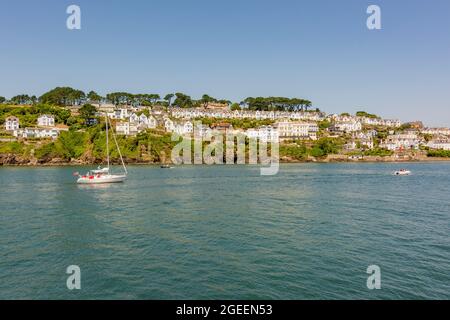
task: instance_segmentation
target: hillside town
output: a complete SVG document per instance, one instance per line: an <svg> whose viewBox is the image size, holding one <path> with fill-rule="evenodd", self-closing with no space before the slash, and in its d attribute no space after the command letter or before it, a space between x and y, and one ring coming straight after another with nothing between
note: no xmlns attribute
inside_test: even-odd
<svg viewBox="0 0 450 320"><path fill-rule="evenodd" d="M377 146L391 151L418 150L422 146L432 149L450 150L450 128L426 128L422 124L410 126L406 125L407 129L402 129L402 122L398 120L376 118L361 116L326 114L322 112L288 112L266 111L231 111L225 106L221 108L170 109L166 112L156 109L155 111L149 110L150 113L148 117L138 108L123 108L108 112L108 116L116 120L116 133L127 135L135 135L146 129L154 129L160 126L167 132L174 132L180 135L193 135L195 119L209 118L216 119L218 122L210 126L202 125L198 128L204 138L212 130L222 128L234 134L243 134L250 138L256 138L266 141L287 141L295 139L317 140L320 135L332 137L350 136L349 142L345 146L346 150L373 149ZM274 124L247 129L234 128L230 123L220 121L232 119L272 120ZM374 127L388 128L388 135L376 145L375 141L378 133ZM322 132L318 127L321 122L329 123L329 127ZM113 106L106 106L107 109Z"/></svg>
<svg viewBox="0 0 450 320"><path fill-rule="evenodd" d="M426 146L432 149L450 150L450 128L426 128L421 125L400 131L402 124L399 120L372 118L361 116L326 114L322 112L294 112L262 111L230 111L227 107L213 109L205 108L180 109L174 108L165 109L161 108L123 106L118 108L113 105L97 105L98 112L95 116L100 117L105 113L115 121L116 134L134 136L143 131L160 127L169 133L175 132L180 135L192 135L194 131L194 123L196 119L207 118L217 119L218 123L211 126L201 125L197 128L203 137L210 133L213 129L222 128L235 134L243 134L250 138L257 138L266 141L287 140L294 139L317 140L319 132L319 122L328 121L331 125L325 130L328 136L335 137L350 134L351 138L346 146L347 150L357 149L359 145L372 150L375 146L374 139L379 133L369 127L382 127L389 128L389 135L380 141L379 146L388 150L417 149L421 146ZM68 131L70 127L62 125L56 125L54 116L44 114L39 116L35 127L28 127L22 128L18 117L10 116L5 119L4 126L5 131L10 132L14 137L26 139L37 138L47 138L56 139L61 131ZM272 120L274 124L250 129L234 129L232 125L219 121L232 119ZM430 140L425 140L423 135L432 136Z"/></svg>
<svg viewBox="0 0 450 320"><path fill-rule="evenodd" d="M257 110L250 104L262 99L274 99L278 103L288 103L286 98L249 98L239 104L211 99L187 106L161 102L155 99L149 103L130 103L126 101L110 101L90 98L81 103L62 105L44 105L40 107L46 113L38 113L35 117L23 116L31 107L36 113L36 106L32 104L6 104L0 105L3 111L0 120L3 124L3 128L0 132L0 142L6 143L15 141L22 143L41 141L57 141L61 134L71 132L84 132L103 123L106 114L110 120L117 135L130 138L151 132L169 135L175 134L196 139L207 139L215 132L244 136L249 139L258 139L263 142L273 142L278 141L285 146L288 154L297 153L292 148L309 148L310 154L317 158L332 154L337 154L350 160L360 160L367 156L393 156L397 157L416 155L416 153L434 155L433 151L450 151L450 128L435 128L425 127L420 121L404 123L396 119L385 119L361 110L354 115L346 113L338 114L328 114L317 109L309 110L301 104L309 105L309 101L299 100L295 102L298 108L274 108L267 110ZM315 145L325 142L334 147L325 152L314 152Z"/></svg>

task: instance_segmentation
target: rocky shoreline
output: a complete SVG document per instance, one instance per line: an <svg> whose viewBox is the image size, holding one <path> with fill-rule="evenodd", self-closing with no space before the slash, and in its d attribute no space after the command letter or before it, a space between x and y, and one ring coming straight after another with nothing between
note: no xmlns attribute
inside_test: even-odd
<svg viewBox="0 0 450 320"><path fill-rule="evenodd" d="M391 163L418 162L441 162L450 161L450 158L426 157L412 157L398 158L391 156L384 157L376 156L368 156L361 159L349 159L348 156L342 155L330 155L325 158L318 159L311 157L305 160L300 160L287 157L283 157L280 159L280 163L378 163L382 162ZM34 167L57 166L80 166L99 165L105 162L104 161L91 159L87 160L77 159L70 159L52 158L46 159L26 158L12 154L0 154L0 166L19 166ZM124 159L127 165L158 165L163 164L163 162L141 161L134 159ZM121 164L118 162L113 162L113 164Z"/></svg>

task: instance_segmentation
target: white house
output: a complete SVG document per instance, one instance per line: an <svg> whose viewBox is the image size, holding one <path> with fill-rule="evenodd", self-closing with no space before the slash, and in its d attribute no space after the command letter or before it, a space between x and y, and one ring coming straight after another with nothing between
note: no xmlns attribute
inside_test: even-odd
<svg viewBox="0 0 450 320"><path fill-rule="evenodd" d="M361 116L363 117L358 117L358 120L362 122L363 124L367 125L380 126L384 124L384 122L381 118L373 117L367 117Z"/></svg>
<svg viewBox="0 0 450 320"><path fill-rule="evenodd" d="M142 124L148 125L149 120L147 116L143 113L139 116L139 123Z"/></svg>
<svg viewBox="0 0 450 320"><path fill-rule="evenodd" d="M15 130L13 134L15 137L28 139L33 138L50 138L55 139L57 138L59 134L59 130L55 128L26 128L24 129L19 129Z"/></svg>
<svg viewBox="0 0 450 320"><path fill-rule="evenodd" d="M137 124L128 122L117 122L116 125L116 133L122 135L135 135L139 133L140 131Z"/></svg>
<svg viewBox="0 0 450 320"><path fill-rule="evenodd" d="M318 131L318 127L316 123L312 123L296 121L280 121L275 124L275 126L278 132L279 137L283 139L294 138L305 138L316 139L316 135Z"/></svg>
<svg viewBox="0 0 450 320"><path fill-rule="evenodd" d="M116 119L123 120L128 119L131 115L131 114L127 108L122 108L120 109L116 109L112 112L108 113L108 117L109 117L112 119Z"/></svg>
<svg viewBox="0 0 450 320"><path fill-rule="evenodd" d="M361 139L360 142L361 147L365 147L369 149L373 149L374 147L374 140L371 138L367 139Z"/></svg>
<svg viewBox="0 0 450 320"><path fill-rule="evenodd" d="M398 128L399 127L402 125L402 122L398 120L394 120L388 119L382 121L385 126Z"/></svg>
<svg viewBox="0 0 450 320"><path fill-rule="evenodd" d="M202 124L200 123L196 123L194 127L194 134L195 138L204 138L212 134L212 129L207 125Z"/></svg>
<svg viewBox="0 0 450 320"><path fill-rule="evenodd" d="M105 112L110 113L114 112L115 108L116 108L114 104L110 104L103 103L99 104L91 104L97 108L97 110L103 113Z"/></svg>
<svg viewBox="0 0 450 320"><path fill-rule="evenodd" d="M337 122L331 127L330 128L331 130L329 131L346 132L355 132L360 131L362 130L362 126L361 122L357 121L343 121L341 122Z"/></svg>
<svg viewBox="0 0 450 320"><path fill-rule="evenodd" d="M445 150L450 150L450 140L446 139L442 139L444 140L435 140L429 141L427 145L430 149Z"/></svg>
<svg viewBox="0 0 450 320"><path fill-rule="evenodd" d="M157 121L151 114L147 119L147 126L148 128L152 128L153 129L157 127Z"/></svg>
<svg viewBox="0 0 450 320"><path fill-rule="evenodd" d="M353 150L357 149L357 144L356 140L352 140L350 141L344 145L344 149L349 150Z"/></svg>
<svg viewBox="0 0 450 320"><path fill-rule="evenodd" d="M421 133L425 134L429 134L434 136L441 135L450 136L450 128L426 128L421 130Z"/></svg>
<svg viewBox="0 0 450 320"><path fill-rule="evenodd" d="M325 115L319 112L299 112L277 111L258 111L238 110L232 111L224 109L215 110L200 108L190 108L186 109L172 108L170 110L171 115L175 118L192 119L200 117L230 119L242 119L246 118L259 120L266 119L278 120L285 119L297 120L316 121L320 121L324 119Z"/></svg>
<svg viewBox="0 0 450 320"><path fill-rule="evenodd" d="M135 113L131 113L129 117L129 122L134 123L140 124L138 123L140 123L139 119L140 120L139 116Z"/></svg>
<svg viewBox="0 0 450 320"><path fill-rule="evenodd" d="M389 150L400 150L413 149L417 149L419 148L420 140L417 134L411 133L407 133L409 134L403 134L389 135L386 140L381 143L380 146Z"/></svg>
<svg viewBox="0 0 450 320"><path fill-rule="evenodd" d="M157 127L157 123L156 119L152 116L147 117L143 112L139 117L136 113L130 113L129 120L130 124L134 124L140 126L138 127L144 129L151 128L155 128Z"/></svg>
<svg viewBox="0 0 450 320"><path fill-rule="evenodd" d="M171 119L167 118L164 121L164 125L165 129L167 132L171 132L174 131L175 127L175 125L173 121Z"/></svg>
<svg viewBox="0 0 450 320"><path fill-rule="evenodd" d="M53 115L48 115L44 114L44 115L39 116L37 120L38 124L38 126L47 127L54 127L55 125L55 119Z"/></svg>
<svg viewBox="0 0 450 320"><path fill-rule="evenodd" d="M11 131L18 130L20 126L19 120L18 118L13 116L10 116L6 118L5 123L5 130L7 131Z"/></svg>
<svg viewBox="0 0 450 320"><path fill-rule="evenodd" d="M366 136L363 134L359 135L353 135L353 137L351 141L344 146L347 150L354 150L358 148L369 149L373 149L374 147L374 141L372 137L370 136Z"/></svg>
<svg viewBox="0 0 450 320"><path fill-rule="evenodd" d="M186 122L178 123L176 124L173 131L181 135L189 135L193 133L193 127L194 129L192 122L188 121L184 121Z"/></svg>
<svg viewBox="0 0 450 320"><path fill-rule="evenodd" d="M248 138L258 139L263 142L278 142L279 137L279 133L277 129L277 128L270 126L262 126L256 129L249 129L245 132Z"/></svg>

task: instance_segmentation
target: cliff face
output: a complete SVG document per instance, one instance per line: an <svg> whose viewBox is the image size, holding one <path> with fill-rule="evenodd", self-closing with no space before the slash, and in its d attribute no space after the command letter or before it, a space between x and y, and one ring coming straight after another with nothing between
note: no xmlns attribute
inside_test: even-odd
<svg viewBox="0 0 450 320"><path fill-rule="evenodd" d="M27 166L50 165L71 165L69 164L77 165L90 164L90 163L82 160L74 159L69 159L55 158L45 157L41 159L37 159L34 157L26 157L21 155L13 154L0 154L0 166L6 165L17 166Z"/></svg>
<svg viewBox="0 0 450 320"><path fill-rule="evenodd" d="M18 155L12 154L0 154L0 165L26 165L31 163L31 160L27 158Z"/></svg>
<svg viewBox="0 0 450 320"><path fill-rule="evenodd" d="M26 156L9 153L0 154L0 166L42 166L75 165L98 165L106 163L106 159L97 159L88 152L77 159L75 158L67 159L55 157L45 157L37 159L33 156ZM404 157L398 157L390 156L386 157L376 156L366 156L362 159L356 160L352 160L346 155L328 155L327 157L321 158L316 158L309 156L302 160L287 156L280 156L280 163L293 163L316 162L326 163L331 162L394 162L417 161L449 161L449 158L443 158L435 157L431 158L423 155L419 155ZM139 159L136 159L124 157L125 164L151 164L170 163L170 159L166 159L165 153L160 156L154 157L143 157ZM110 162L116 165L120 165L120 159L115 159Z"/></svg>
<svg viewBox="0 0 450 320"><path fill-rule="evenodd" d="M104 163L106 163L106 159L97 159L91 156L83 156L78 159L73 158L71 159L56 158L46 157L38 159L31 157L25 157L20 155L14 154L0 154L0 166L44 166L73 165L98 165ZM130 164L155 164L159 162L154 159L149 159L141 160L124 158L125 163ZM112 164L120 165L120 160L116 159L111 161Z"/></svg>

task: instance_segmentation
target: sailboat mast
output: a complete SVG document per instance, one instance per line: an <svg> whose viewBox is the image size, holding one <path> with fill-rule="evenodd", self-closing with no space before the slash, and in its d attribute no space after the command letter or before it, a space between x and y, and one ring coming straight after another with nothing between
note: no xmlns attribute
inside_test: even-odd
<svg viewBox="0 0 450 320"><path fill-rule="evenodd" d="M109 140L108 135L109 137L108 130L108 117L106 112L105 111L106 128L106 147L107 157L107 161L108 171L110 167L109 150Z"/></svg>
<svg viewBox="0 0 450 320"><path fill-rule="evenodd" d="M123 160L123 157L119 146L117 140L115 133L114 135L114 131L113 129L112 134L113 138L118 151L119 155L124 171L126 175L128 174L125 164Z"/></svg>

